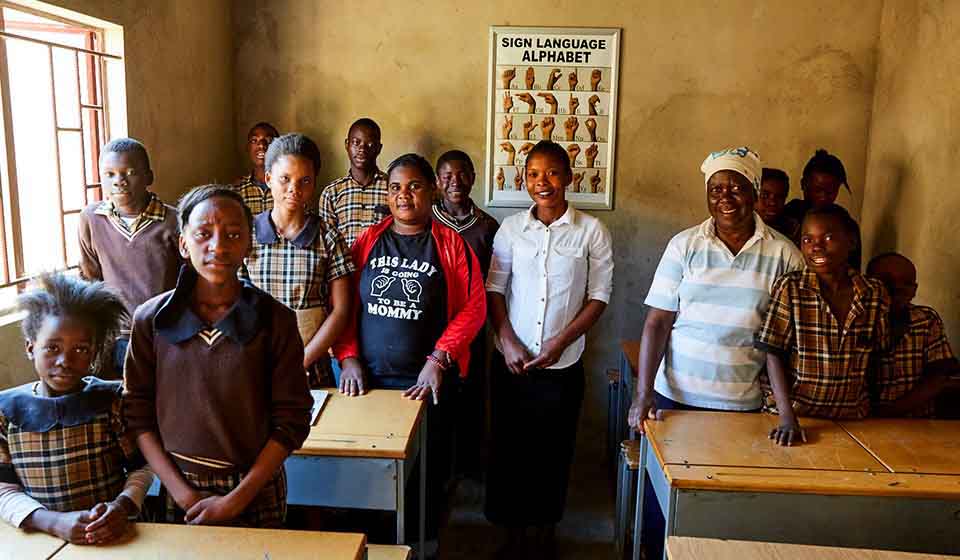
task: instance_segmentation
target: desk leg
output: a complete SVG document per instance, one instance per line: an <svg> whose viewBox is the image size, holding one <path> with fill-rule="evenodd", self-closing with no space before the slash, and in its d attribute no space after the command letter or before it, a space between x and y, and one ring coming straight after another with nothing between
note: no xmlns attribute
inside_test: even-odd
<svg viewBox="0 0 960 560"><path fill-rule="evenodd" d="M396 542L399 546L405 543L405 526L406 476L409 460L401 460L397 462L396 489Z"/></svg>
<svg viewBox="0 0 960 560"><path fill-rule="evenodd" d="M420 431L420 480L419 497L420 501L419 516L419 541L420 551L419 556L421 560L425 557L426 532L425 528L427 504L426 498L427 472L427 450L428 446L427 429L429 409L429 405L427 405L424 410Z"/></svg>
<svg viewBox="0 0 960 560"><path fill-rule="evenodd" d="M637 478L637 493L634 524L632 560L640 560L640 551L643 520L645 484L648 474L646 469L648 440L646 436L640 436L640 461Z"/></svg>
<svg viewBox="0 0 960 560"><path fill-rule="evenodd" d="M626 504L629 499L629 491L626 487L625 464L623 457L623 452L617 454L617 465L616 469L617 477L617 490L615 508L615 548L616 558L619 560L623 558L623 548L625 536L626 519L628 515L626 511Z"/></svg>
<svg viewBox="0 0 960 560"><path fill-rule="evenodd" d="M665 528L663 546L663 560L668 560L668 552L667 545L669 537L675 534L676 530L676 525L678 498L678 493L676 489L671 487L669 493L667 501L667 506L664 512Z"/></svg>

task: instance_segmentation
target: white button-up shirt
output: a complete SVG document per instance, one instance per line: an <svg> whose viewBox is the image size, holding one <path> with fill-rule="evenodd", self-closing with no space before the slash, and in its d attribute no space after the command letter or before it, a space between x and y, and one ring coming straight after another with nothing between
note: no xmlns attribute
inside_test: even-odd
<svg viewBox="0 0 960 560"><path fill-rule="evenodd" d="M520 341L533 356L540 354L543 343L566 328L589 299L608 303L611 295L614 268L611 237L607 228L595 217L578 211L568 204L568 210L548 227L533 216L533 208L506 218L495 236L492 259L486 286L487 291L505 295L509 320ZM565 349L558 362L548 369L563 369L578 361L585 347L585 337L581 336ZM497 349L503 349L497 339Z"/></svg>

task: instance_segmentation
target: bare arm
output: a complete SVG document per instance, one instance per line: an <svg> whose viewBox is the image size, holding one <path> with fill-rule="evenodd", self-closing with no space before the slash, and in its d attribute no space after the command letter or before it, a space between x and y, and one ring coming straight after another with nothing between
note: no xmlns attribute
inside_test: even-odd
<svg viewBox="0 0 960 560"><path fill-rule="evenodd" d="M181 509L187 510L200 499L201 494L188 484L181 472L166 452L157 432L147 431L137 435L136 440L138 446L153 472L159 477L163 485Z"/></svg>
<svg viewBox="0 0 960 560"><path fill-rule="evenodd" d="M960 381L951 378L959 373L956 359L947 359L934 362L928 364L920 381L914 388L892 403L880 403L875 405L873 411L875 415L888 417L903 416L932 401L944 391L960 386Z"/></svg>
<svg viewBox="0 0 960 560"><path fill-rule="evenodd" d="M777 444L787 446L806 441L805 435L799 425L796 418L789 395L789 388L787 379L786 366L782 357L772 352L767 352L766 366L780 418L779 426L770 432L769 438L775 440Z"/></svg>
<svg viewBox="0 0 960 560"><path fill-rule="evenodd" d="M350 291L351 285L350 275L334 279L330 286L332 310L318 330L307 344L305 350L304 367L307 367L325 356L332 345L343 331L350 319L351 295Z"/></svg>
<svg viewBox="0 0 960 560"><path fill-rule="evenodd" d="M492 325L494 334L500 341L507 367L513 374L522 374L524 370L524 364L531 360L530 354L518 338L509 320L504 295L498 292L488 291L488 315Z"/></svg>
<svg viewBox="0 0 960 560"><path fill-rule="evenodd" d="M649 306L642 335L638 364L638 379L634 399L629 412L629 425L640 434L644 433L643 423L654 406L654 382L659 365L663 358L676 317L676 312L668 311Z"/></svg>

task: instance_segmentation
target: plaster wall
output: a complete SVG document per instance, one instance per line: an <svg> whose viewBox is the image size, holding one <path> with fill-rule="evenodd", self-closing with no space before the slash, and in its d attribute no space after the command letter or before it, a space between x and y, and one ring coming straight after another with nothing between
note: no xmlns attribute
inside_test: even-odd
<svg viewBox="0 0 960 560"><path fill-rule="evenodd" d="M863 231L866 255L895 250L907 255L917 265L919 289L916 302L933 306L942 315L954 349L960 342L960 294L955 283L960 271L960 250L954 225L960 205L960 195L955 186L957 176L953 167L960 159L960 98L957 93L960 70L960 4L953 2L887 0L883 8L872 124L866 171L871 193L863 206Z"/></svg>
<svg viewBox="0 0 960 560"><path fill-rule="evenodd" d="M617 366L619 339L639 337L644 316L642 304L664 246L672 235L707 218L700 162L709 151L744 143L760 151L767 165L787 170L799 191L799 171L818 146L839 154L847 167L855 196L840 198L857 215L861 207L881 8L880 0L815 1L800 3L755 0L651 2L607 0L589 3L561 0L450 2L440 0L343 2L237 0L233 10L235 43L234 102L238 136L257 120L272 120L282 131L299 130L315 138L324 158L321 181L343 176L349 166L342 148L347 126L359 116L371 116L383 126L382 167L399 154L414 150L432 159L449 148L465 149L481 166L484 156L489 25L622 27L615 210L594 212L611 228L615 245L616 276L613 302L589 337L586 361L590 376L587 421L598 430L603 418L606 368ZM502 217L517 210L493 209L495 216ZM480 191L488 177L479 176L475 190Z"/></svg>

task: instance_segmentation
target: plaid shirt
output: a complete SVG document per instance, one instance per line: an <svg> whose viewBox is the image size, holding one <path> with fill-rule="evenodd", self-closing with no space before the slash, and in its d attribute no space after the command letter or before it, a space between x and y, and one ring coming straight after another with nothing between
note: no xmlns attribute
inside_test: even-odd
<svg viewBox="0 0 960 560"><path fill-rule="evenodd" d="M263 212L273 210L273 200L271 192L267 185L256 181L252 173L242 178L231 187L241 195L245 204L250 208L252 214L256 216Z"/></svg>
<svg viewBox="0 0 960 560"><path fill-rule="evenodd" d="M125 471L144 465L135 446L124 434L120 414L119 383L111 395L103 395L104 389L98 389L101 406L93 410L79 412L64 399L90 398L91 394L74 394L52 399L37 396L37 383L5 391L0 417L0 482L19 484L28 495L50 510L62 512L90 509L99 502L111 502L123 491L127 476ZM10 398L16 393L16 402Z"/></svg>
<svg viewBox="0 0 960 560"><path fill-rule="evenodd" d="M129 241L153 223L163 223L166 217L167 207L154 192L147 191L148 201L144 209L129 226L120 216L119 212L112 201L108 199L101 202L94 211L95 214L106 216L112 225Z"/></svg>
<svg viewBox="0 0 960 560"><path fill-rule="evenodd" d="M390 213L387 207L387 176L379 170L375 174L373 182L365 187L356 182L350 173L325 187L322 192L320 203L320 214L328 228L339 231L350 248L361 232L368 227L379 222Z"/></svg>
<svg viewBox="0 0 960 560"><path fill-rule="evenodd" d="M351 274L354 270L348 247L337 230L325 228L320 218L314 215L308 215L306 224L298 236L290 241L278 235L267 211L255 217L255 242L246 262L246 275L254 285L267 292L283 304L295 310L319 307L328 307L330 283L336 279Z"/></svg>
<svg viewBox="0 0 960 560"><path fill-rule="evenodd" d="M870 410L868 371L877 353L888 347L888 301L885 289L880 281L864 277L850 269L854 293L850 311L843 325L839 324L821 293L816 273L808 270L784 274L773 285L770 305L764 322L755 339L755 347L789 358L792 406L799 415L838 418L865 417Z"/></svg>
<svg viewBox="0 0 960 560"><path fill-rule="evenodd" d="M880 402L893 402L910 392L920 381L927 366L934 362L954 359L954 355L946 337L942 321L936 311L929 307L911 305L909 311L909 323L905 332L898 339L894 340L892 350L880 357L875 393L875 398ZM934 403L931 402L913 411L909 416L922 417L929 417L934 415Z"/></svg>

